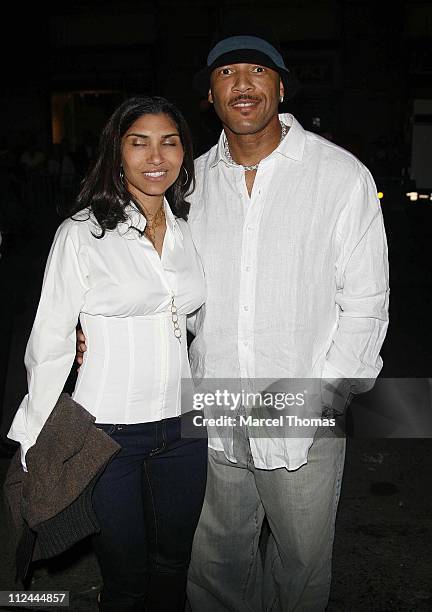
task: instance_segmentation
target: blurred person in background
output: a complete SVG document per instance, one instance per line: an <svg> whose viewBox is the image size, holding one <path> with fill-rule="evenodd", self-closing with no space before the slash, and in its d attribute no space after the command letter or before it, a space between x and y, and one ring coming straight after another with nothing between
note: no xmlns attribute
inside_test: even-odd
<svg viewBox="0 0 432 612"><path fill-rule="evenodd" d="M24 174L24 176L32 176L42 174L45 172L46 154L39 144L37 137L34 133L30 132L27 135L27 141L25 147L20 156L19 161Z"/></svg>

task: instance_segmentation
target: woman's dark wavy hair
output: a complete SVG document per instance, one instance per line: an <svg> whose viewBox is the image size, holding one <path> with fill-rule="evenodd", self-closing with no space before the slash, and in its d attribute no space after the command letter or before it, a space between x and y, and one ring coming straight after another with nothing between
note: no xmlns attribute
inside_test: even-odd
<svg viewBox="0 0 432 612"><path fill-rule="evenodd" d="M195 184L192 138L188 125L182 114L176 106L164 98L157 96L135 97L126 100L114 111L101 133L96 161L82 182L80 191L73 206L69 211L70 217L86 208L90 208L102 231L98 238L102 238L108 230L112 230L127 219L125 208L131 201L141 210L138 202L126 188L120 175L122 164L121 148L123 136L137 119L146 114L166 114L173 120L178 130L184 151L183 167L187 172L180 171L179 176L175 182L167 191L165 195L175 216L187 220L190 205L185 198L193 191Z"/></svg>

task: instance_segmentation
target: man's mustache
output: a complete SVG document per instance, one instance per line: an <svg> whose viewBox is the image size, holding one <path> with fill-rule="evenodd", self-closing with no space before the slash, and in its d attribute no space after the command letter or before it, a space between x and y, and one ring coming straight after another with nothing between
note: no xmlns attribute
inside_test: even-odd
<svg viewBox="0 0 432 612"><path fill-rule="evenodd" d="M233 105L240 101L245 102L249 101L252 102L260 101L260 98L256 96L246 95L247 94L243 94L231 99L229 103L231 105Z"/></svg>

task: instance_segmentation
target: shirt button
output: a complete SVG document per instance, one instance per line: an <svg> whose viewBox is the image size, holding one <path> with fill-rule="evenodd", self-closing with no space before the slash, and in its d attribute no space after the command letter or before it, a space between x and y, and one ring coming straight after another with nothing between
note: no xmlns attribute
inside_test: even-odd
<svg viewBox="0 0 432 612"><path fill-rule="evenodd" d="M247 229L248 231L252 231L254 228L253 226L249 225L248 224Z"/></svg>
<svg viewBox="0 0 432 612"><path fill-rule="evenodd" d="M249 306L245 305L243 307L244 311L249 311Z"/></svg>
<svg viewBox="0 0 432 612"><path fill-rule="evenodd" d="M244 341L243 344L246 348L248 346L248 342L246 341Z"/></svg>
<svg viewBox="0 0 432 612"><path fill-rule="evenodd" d="M251 266L245 266L245 271L248 272L251 270Z"/></svg>

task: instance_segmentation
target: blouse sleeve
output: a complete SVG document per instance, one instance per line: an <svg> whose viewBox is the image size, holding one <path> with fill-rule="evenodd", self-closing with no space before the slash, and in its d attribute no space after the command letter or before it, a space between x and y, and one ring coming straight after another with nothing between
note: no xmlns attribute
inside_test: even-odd
<svg viewBox="0 0 432 612"><path fill-rule="evenodd" d="M28 392L22 401L16 414L7 437L20 443L21 447L21 461L26 472L25 455L29 448L34 445L41 430L55 405L67 379L75 357L76 336L75 331L79 316L85 301L85 297L88 286L88 271L84 256L79 250L77 225L68 219L57 230L48 258L43 279L41 295L35 319L25 352L25 364L27 372Z"/></svg>

